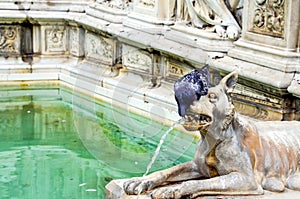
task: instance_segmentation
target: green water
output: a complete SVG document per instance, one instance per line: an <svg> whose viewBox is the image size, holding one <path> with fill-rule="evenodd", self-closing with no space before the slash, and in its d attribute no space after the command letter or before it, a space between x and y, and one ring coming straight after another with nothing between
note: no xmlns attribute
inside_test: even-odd
<svg viewBox="0 0 300 199"><path fill-rule="evenodd" d="M57 199L104 198L105 185L113 179L125 178L143 175L161 136L168 128L152 121L131 113L116 108L107 103L96 102L87 98L75 96L72 92L62 88L44 89L33 89L21 90L15 88L11 90L0 89L0 198L41 199L53 198ZM172 166L191 159L194 147L193 138L174 130L169 135L154 166L152 171Z"/></svg>

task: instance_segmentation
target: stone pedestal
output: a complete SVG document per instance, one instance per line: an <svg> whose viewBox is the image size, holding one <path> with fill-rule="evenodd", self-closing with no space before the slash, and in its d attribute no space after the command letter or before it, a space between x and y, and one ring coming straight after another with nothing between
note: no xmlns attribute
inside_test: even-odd
<svg viewBox="0 0 300 199"><path fill-rule="evenodd" d="M300 14L299 9L300 5L300 1L294 1L280 0L275 2L270 0L258 1L259 0L253 1L247 0L244 4L242 37L235 43L235 47L227 53L229 56L266 67L285 72L291 72L300 71L299 61L300 57L299 48L299 30Z"/></svg>
<svg viewBox="0 0 300 199"><path fill-rule="evenodd" d="M244 88L240 88L240 93L237 100L241 102L241 109L248 110L252 109L260 114L266 111L265 119L287 120L300 118L297 115L297 98L299 95L300 85L298 79L300 71L299 31L300 13L300 2L283 0L275 1L267 0L261 1L257 0L253 1L247 0L244 2L243 19L243 26L242 35L240 39L234 43L234 47L228 51L228 56L234 58L232 63L239 68L239 74L244 77L239 80ZM254 102L255 105L250 109L247 108ZM221 63L217 66L224 65L219 68L221 68L225 65ZM257 83L263 85L258 87Z"/></svg>

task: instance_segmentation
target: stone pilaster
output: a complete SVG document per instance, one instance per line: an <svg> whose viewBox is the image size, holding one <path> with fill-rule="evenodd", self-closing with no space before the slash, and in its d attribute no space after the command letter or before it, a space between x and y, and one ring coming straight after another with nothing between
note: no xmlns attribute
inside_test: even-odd
<svg viewBox="0 0 300 199"><path fill-rule="evenodd" d="M69 35L69 48L70 54L71 54L76 57L80 57L84 56L84 46L85 30L82 28L75 26L70 26Z"/></svg>

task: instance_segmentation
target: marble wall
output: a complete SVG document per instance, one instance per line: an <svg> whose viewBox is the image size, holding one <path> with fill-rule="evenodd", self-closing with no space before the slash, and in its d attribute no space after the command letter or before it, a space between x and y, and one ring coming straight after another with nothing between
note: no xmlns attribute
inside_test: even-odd
<svg viewBox="0 0 300 199"><path fill-rule="evenodd" d="M99 74L95 70L102 69L101 74L110 76L113 82L116 76L131 73L140 76L149 88L157 89L156 97L159 102L159 87L164 86L168 88L168 92L172 97L172 85L175 80L195 68L203 67L206 63L210 65L214 85L223 76L229 72L235 70L239 71L239 85L236 90L235 97L236 106L239 111L257 118L269 120L274 119L279 120L300 119L299 106L300 89L299 76L300 71L299 60L300 56L299 47L299 23L300 19L298 2L281 0L275 3L269 0L261 1L243 1L237 9L242 9L243 17L240 34L236 35L231 26L225 24L223 29L213 22L199 25L199 19L194 16L190 6L181 1L144 0L124 1L117 0L109 1L102 0L94 1L73 1L72 5L66 7L65 3L53 1L51 5L45 1L32 2L0 0L1 15L0 24L0 57L3 68L2 79L18 81L37 77L33 75L24 77L34 71L44 71L44 76L38 76L39 79L52 80L61 78L65 82L74 86L75 78L71 82L72 77L89 79L91 82L92 75ZM13 69L18 76L6 76L7 71L12 67L11 63L15 64ZM95 77L95 83L103 82L103 77ZM218 15L214 12L215 17L225 18L229 16ZM170 102L175 108L175 102L173 98ZM208 2L206 6L214 10ZM155 90L149 90L148 93L155 93ZM86 66L79 65L83 61ZM68 62L73 64L63 65ZM53 75L53 71L59 74ZM62 75L58 73L65 71Z"/></svg>

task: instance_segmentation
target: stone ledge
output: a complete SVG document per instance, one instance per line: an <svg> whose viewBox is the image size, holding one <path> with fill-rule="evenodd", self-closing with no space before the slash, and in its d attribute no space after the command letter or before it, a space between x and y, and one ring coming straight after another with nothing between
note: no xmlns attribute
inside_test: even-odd
<svg viewBox="0 0 300 199"><path fill-rule="evenodd" d="M201 199L217 199L215 198L222 199L295 199L300 197L300 192L290 190L286 189L284 192L280 193L265 191L264 195L260 195L256 196L252 195L248 196L227 196L223 195L207 196L201 196L196 198ZM106 199L151 199L150 195L144 194L138 195L128 195L124 192L123 188L123 184L126 180L127 179L123 179L119 180L114 180L105 186Z"/></svg>
<svg viewBox="0 0 300 199"><path fill-rule="evenodd" d="M91 2L93 1L89 0L85 0L83 1L77 0L50 0L52 1L44 0L29 0L31 1L23 0L0 0L0 5L1 9L6 10L40 10L47 11L45 10L57 11L70 12L68 11L77 12L81 12L81 13L85 11L85 7Z"/></svg>
<svg viewBox="0 0 300 199"><path fill-rule="evenodd" d="M239 74L239 76L249 80L252 81L263 84L266 86L267 85L274 88L281 89L286 89L290 84L294 75L294 73L288 73L281 71L265 67L262 67L258 65L253 63L249 63L226 56L225 56L220 58L216 58L216 59L212 57L210 60L210 65L216 68L220 69L224 71L229 72L236 70ZM269 75L267 74L272 74L272 78L271 79Z"/></svg>

